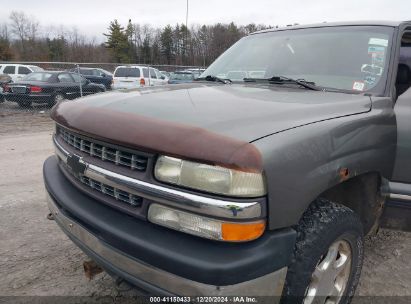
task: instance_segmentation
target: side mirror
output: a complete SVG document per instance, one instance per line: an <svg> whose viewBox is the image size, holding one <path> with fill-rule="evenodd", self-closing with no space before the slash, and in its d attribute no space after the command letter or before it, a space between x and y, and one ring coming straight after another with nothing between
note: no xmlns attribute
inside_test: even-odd
<svg viewBox="0 0 411 304"><path fill-rule="evenodd" d="M165 78L165 76L164 75L160 77L163 81Z"/></svg>

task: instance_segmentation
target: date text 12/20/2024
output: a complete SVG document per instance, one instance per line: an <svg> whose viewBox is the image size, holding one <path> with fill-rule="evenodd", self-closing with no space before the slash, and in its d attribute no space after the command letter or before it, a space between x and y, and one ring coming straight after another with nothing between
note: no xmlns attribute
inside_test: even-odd
<svg viewBox="0 0 411 304"><path fill-rule="evenodd" d="M230 296L232 297L224 296L203 296L189 297L187 296L183 297L175 296L170 297L150 297L149 300L150 303L193 303L191 302L198 303L259 303L258 299L256 297L242 296Z"/></svg>

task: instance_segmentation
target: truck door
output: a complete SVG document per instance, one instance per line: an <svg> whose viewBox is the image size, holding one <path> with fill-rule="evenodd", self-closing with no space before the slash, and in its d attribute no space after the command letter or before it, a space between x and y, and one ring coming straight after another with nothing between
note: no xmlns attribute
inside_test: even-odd
<svg viewBox="0 0 411 304"><path fill-rule="evenodd" d="M394 110L396 115L397 123L397 148L393 176L393 180L399 182L409 184L411 188L411 90L409 87L403 94L398 97ZM410 68L407 67L400 64L399 68L399 72L409 76L403 76L411 80Z"/></svg>
<svg viewBox="0 0 411 304"><path fill-rule="evenodd" d="M401 41L400 56L395 86L396 90L396 101L394 109L397 122L397 147L393 175L388 187L387 199L381 223L384 227L411 231L411 31L403 34Z"/></svg>

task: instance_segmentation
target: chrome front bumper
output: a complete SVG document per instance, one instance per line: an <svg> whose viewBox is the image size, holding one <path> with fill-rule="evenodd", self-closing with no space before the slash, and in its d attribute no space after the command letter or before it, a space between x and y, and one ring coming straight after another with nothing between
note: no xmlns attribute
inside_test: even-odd
<svg viewBox="0 0 411 304"><path fill-rule="evenodd" d="M166 291L171 294L189 296L214 296L218 295L231 296L274 296L273 301L278 300L281 295L287 271L287 266L276 271L252 280L226 286L215 286L193 281L173 274L154 267L148 264L133 258L111 247L103 242L81 225L61 212L52 198L47 193L48 206L56 221L66 234L78 244L82 245L86 252L91 252L99 258L100 262L104 260L102 267L104 268L106 264L110 265L119 271L125 273L158 289L159 288Z"/></svg>

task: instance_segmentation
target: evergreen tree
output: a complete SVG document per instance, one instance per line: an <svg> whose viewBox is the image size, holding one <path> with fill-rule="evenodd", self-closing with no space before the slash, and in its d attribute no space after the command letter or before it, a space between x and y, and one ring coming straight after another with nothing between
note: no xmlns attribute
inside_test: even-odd
<svg viewBox="0 0 411 304"><path fill-rule="evenodd" d="M161 48L160 48L162 56L166 59L166 64L171 64L173 57L173 31L170 25L167 25L162 31L160 36L160 40Z"/></svg>
<svg viewBox="0 0 411 304"><path fill-rule="evenodd" d="M55 61L65 61L65 51L67 48L68 43L67 43L66 39L62 36L61 37L55 38L54 37L51 41L48 37L46 40L48 47L50 60Z"/></svg>
<svg viewBox="0 0 411 304"><path fill-rule="evenodd" d="M115 61L119 63L130 63L131 61L129 50L130 49L130 45L127 34L123 27L119 24L117 20L113 20L115 21L110 22L110 25L108 29L109 33L108 34L104 34L107 38L106 47L110 50Z"/></svg>
<svg viewBox="0 0 411 304"><path fill-rule="evenodd" d="M5 61L11 60L13 58L13 54L10 48L10 44L8 40L3 38L0 38L0 60Z"/></svg>
<svg viewBox="0 0 411 304"><path fill-rule="evenodd" d="M150 40L149 36L146 36L144 39L143 44L141 49L141 53L143 58L143 62L149 64L151 64L151 53Z"/></svg>
<svg viewBox="0 0 411 304"><path fill-rule="evenodd" d="M131 61L132 62L136 62L137 58L136 44L134 39L135 29L131 21L131 19L129 19L127 26L125 30L125 34L126 34L129 45L129 58Z"/></svg>

